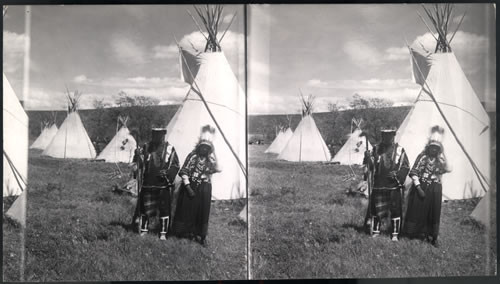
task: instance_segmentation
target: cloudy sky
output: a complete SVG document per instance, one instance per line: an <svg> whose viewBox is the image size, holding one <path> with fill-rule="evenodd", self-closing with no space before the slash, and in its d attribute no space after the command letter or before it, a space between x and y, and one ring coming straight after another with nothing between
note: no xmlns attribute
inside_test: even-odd
<svg viewBox="0 0 500 284"><path fill-rule="evenodd" d="M299 95L299 88L306 94L314 94L317 98L315 111L326 111L329 102L347 106L354 92L366 97L383 97L391 100L397 105L409 104L414 101L419 89L411 80L410 60L408 50L405 46L405 38L410 44L418 42L434 51L435 41L417 14L426 15L420 5L389 5L275 5L251 6L249 10L249 81L248 108L250 113L298 113L300 108ZM474 4L470 5L456 5L452 27L453 32L464 11L468 11L451 45L459 62L480 99L487 102L489 110L495 109L496 100L495 61L495 20L493 7L488 4Z"/></svg>
<svg viewBox="0 0 500 284"><path fill-rule="evenodd" d="M135 6L31 6L31 43L30 92L25 104L28 109L48 110L53 109L64 109L66 104L65 85L71 90L77 89L84 93L81 103L81 108L91 108L96 97L112 104L121 90L131 95L151 96L160 99L161 104L180 104L189 87L180 80L178 51L174 40L188 47L204 48L204 39L186 10L196 15L192 6ZM3 39L4 52L3 70L20 98L22 93L24 34L24 6L9 6L4 22ZM221 43L231 67L240 81L244 83L244 41L243 6L239 6L225 6L225 16L222 28L226 28L232 16L236 12L236 17Z"/></svg>
<svg viewBox="0 0 500 284"><path fill-rule="evenodd" d="M330 102L346 107L355 92L366 97L383 97L391 100L397 105L411 104L420 89L411 80L410 59L405 43L421 43L433 50L434 40L416 13L425 14L419 5L387 5L249 5L248 42L249 81L248 108L249 114L266 113L299 113L298 89L317 97L316 111L325 111ZM62 109L66 106L65 86L83 91L82 108L92 108L92 102L97 98L112 104L121 90L129 94L156 97L164 104L180 104L189 87L179 79L179 60L175 40L188 47L193 43L199 49L203 48L204 40L186 10L196 14L191 6L135 6L32 6L31 47L31 89L26 103L27 109ZM465 10L467 14L451 45L463 69L480 99L486 101L488 110L495 109L495 27L494 8L488 4L456 5L453 30ZM17 94L22 95L22 82L24 31L24 6L10 6L4 20L3 42L4 46L3 69ZM243 6L225 6L224 29L233 13L237 15L222 43L227 58L240 83L244 86L244 39Z"/></svg>

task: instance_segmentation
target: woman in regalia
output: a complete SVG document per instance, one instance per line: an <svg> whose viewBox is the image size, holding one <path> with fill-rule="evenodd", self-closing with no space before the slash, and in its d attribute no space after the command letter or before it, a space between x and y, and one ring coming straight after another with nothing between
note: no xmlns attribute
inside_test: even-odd
<svg viewBox="0 0 500 284"><path fill-rule="evenodd" d="M404 224L404 234L411 238L419 238L427 241L436 246L439 232L442 196L442 188L441 179L442 175L450 171L449 167L446 160L442 143L442 137L444 133L444 129L439 126L434 126L431 130L431 134L428 142L425 148L418 156L409 174L412 180L412 187L409 194L408 205L406 217Z"/></svg>
<svg viewBox="0 0 500 284"><path fill-rule="evenodd" d="M186 158L182 167L179 172L179 176L183 179L177 203L175 218L173 224L173 232L179 237L194 239L205 246L208 229L211 201L212 186L211 181L211 175L219 171L212 141L215 133L215 129L207 125L201 128L200 138L194 149Z"/></svg>

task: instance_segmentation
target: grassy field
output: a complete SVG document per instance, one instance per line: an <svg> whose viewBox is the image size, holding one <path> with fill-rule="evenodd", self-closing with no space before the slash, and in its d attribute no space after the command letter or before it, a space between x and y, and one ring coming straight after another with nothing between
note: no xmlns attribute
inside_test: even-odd
<svg viewBox="0 0 500 284"><path fill-rule="evenodd" d="M129 225L135 204L135 198L125 195L121 195L111 192L113 183L125 181L126 177L117 177L118 168L113 164L74 160L65 160L39 157L39 152L30 152L29 165L29 179L25 256L23 279L27 281L96 280L166 280L245 279L247 275L247 226L236 218L244 206L243 201L217 201L212 203L207 247L202 247L197 243L182 239L171 238L163 242L159 241L155 233L142 238L129 230ZM15 223L7 221L4 214L4 256L3 265L4 281L21 280L19 234L20 230ZM121 170L127 172L126 165L120 164Z"/></svg>
<svg viewBox="0 0 500 284"><path fill-rule="evenodd" d="M336 278L454 276L490 275L496 272L496 220L492 220L492 231L487 231L485 227L468 217L478 200L452 201L443 203L440 236L440 246L436 248L420 241L404 239L396 243L392 242L387 234L375 239L365 234L362 227L368 201L361 197L345 194L351 182L344 181L350 170L348 166L314 163L294 163L274 160L274 156L263 153L267 145L251 145L249 149L249 183L250 245L251 277L257 279L304 278ZM494 210L491 216L497 216Z"/></svg>

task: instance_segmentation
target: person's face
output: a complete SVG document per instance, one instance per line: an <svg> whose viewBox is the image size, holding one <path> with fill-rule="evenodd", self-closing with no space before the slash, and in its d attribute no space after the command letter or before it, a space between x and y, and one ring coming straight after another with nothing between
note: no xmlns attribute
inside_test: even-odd
<svg viewBox="0 0 500 284"><path fill-rule="evenodd" d="M395 134L394 133L390 133L384 132L382 134L382 143L388 145L388 144L392 144L393 143Z"/></svg>
<svg viewBox="0 0 500 284"><path fill-rule="evenodd" d="M439 152L440 148L438 146L434 145L430 145L429 148L429 155L435 157Z"/></svg>
<svg viewBox="0 0 500 284"><path fill-rule="evenodd" d="M199 154L202 156L207 156L209 152L210 148L208 145L200 145L199 150Z"/></svg>
<svg viewBox="0 0 500 284"><path fill-rule="evenodd" d="M165 137L165 133L163 132L153 132L152 135L152 141L154 142L158 142L158 143L163 141Z"/></svg>

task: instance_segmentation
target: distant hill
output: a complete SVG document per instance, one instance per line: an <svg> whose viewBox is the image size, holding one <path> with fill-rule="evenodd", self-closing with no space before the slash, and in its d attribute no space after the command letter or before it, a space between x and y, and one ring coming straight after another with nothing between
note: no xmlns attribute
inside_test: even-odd
<svg viewBox="0 0 500 284"><path fill-rule="evenodd" d="M151 127L165 127L178 109L180 105L159 105L161 106L129 107L122 107L82 110L79 111L83 123L92 141L93 140L106 138L109 140L115 135L117 119L118 115L129 115L129 120L128 125L129 129L138 129L141 144L149 139ZM29 132L30 140L35 139L41 133L40 122L44 119L50 119L51 115L51 111L28 111L29 121ZM59 128L66 117L66 111L57 111L57 125Z"/></svg>
<svg viewBox="0 0 500 284"><path fill-rule="evenodd" d="M363 119L362 129L367 133L371 143L377 142L380 128L390 126L398 128L410 110L409 106L403 107L374 108L315 113L313 117L325 141L329 144L340 146L345 142L350 131L350 122L353 117ZM166 126L181 105L163 105L161 106L109 108L100 109L84 110L79 111L84 125L92 140L107 137L111 139L116 131L116 123L118 115L129 115L129 129L139 129L141 143L148 140L151 127ZM287 115L248 115L248 129L249 137L263 137L269 144L275 137L276 126L288 124ZM40 121L44 118L51 118L51 111L28 111L30 122L29 128L30 140L35 139L40 133ZM489 112L492 136L496 138L496 112ZM292 129L296 128L301 118L300 114L290 115ZM57 111L57 127L61 125L66 116L66 111Z"/></svg>
<svg viewBox="0 0 500 284"><path fill-rule="evenodd" d="M330 112L314 113L313 116L318 128L327 144L337 145L341 146L347 140L347 136L350 132L351 121L353 117L357 119L362 118L363 120L362 128L368 135L371 143L377 142L380 128L390 126L398 128L412 107L405 106L403 107L371 108L363 109L353 109L334 112ZM259 134L264 136L268 143L274 139L276 126L281 125L288 125L287 115L250 115L248 119L248 132L251 134ZM300 114L290 115L291 121L291 127L294 131L301 119Z"/></svg>

